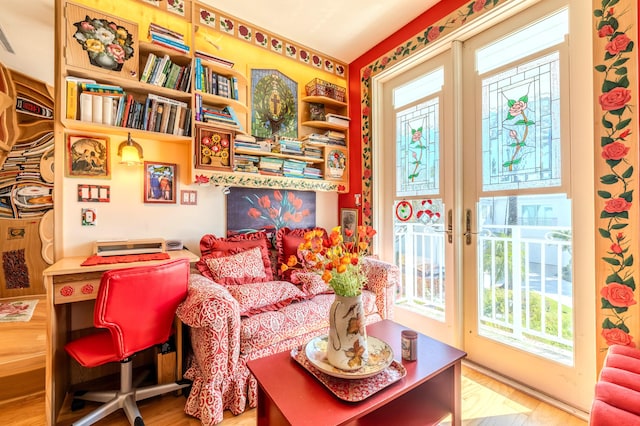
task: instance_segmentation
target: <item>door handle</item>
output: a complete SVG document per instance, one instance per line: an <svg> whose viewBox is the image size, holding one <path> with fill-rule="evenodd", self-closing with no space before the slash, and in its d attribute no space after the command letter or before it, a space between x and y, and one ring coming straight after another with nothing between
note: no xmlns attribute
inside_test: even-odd
<svg viewBox="0 0 640 426"><path fill-rule="evenodd" d="M468 246L472 243L471 236L474 234L478 234L478 232L472 232L471 229L471 217L472 213L470 208L466 210L465 219L465 233L464 231L465 241Z"/></svg>
<svg viewBox="0 0 640 426"><path fill-rule="evenodd" d="M446 232L448 236L448 242L451 243L453 242L453 234L452 209L449 209L447 215L447 228Z"/></svg>

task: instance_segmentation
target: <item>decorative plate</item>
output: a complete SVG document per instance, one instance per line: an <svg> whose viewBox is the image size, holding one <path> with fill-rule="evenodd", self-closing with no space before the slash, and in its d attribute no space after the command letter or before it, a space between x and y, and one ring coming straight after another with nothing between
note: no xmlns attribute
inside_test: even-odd
<svg viewBox="0 0 640 426"><path fill-rule="evenodd" d="M305 354L304 346L292 349L291 354L292 358L296 361L327 388L333 394L344 401L355 402L361 401L405 377L407 372L403 365L393 359L389 366L377 374L367 378L348 380L331 376L322 372L311 363Z"/></svg>
<svg viewBox="0 0 640 426"><path fill-rule="evenodd" d="M341 370L329 364L326 355L326 351L328 343L328 335L323 335L313 339L306 344L304 351L307 358L312 365L324 373L334 377L349 379L363 379L377 374L389 366L393 360L393 352L390 346L386 343L372 336L367 336L367 343L369 356L365 365L358 370L350 371Z"/></svg>

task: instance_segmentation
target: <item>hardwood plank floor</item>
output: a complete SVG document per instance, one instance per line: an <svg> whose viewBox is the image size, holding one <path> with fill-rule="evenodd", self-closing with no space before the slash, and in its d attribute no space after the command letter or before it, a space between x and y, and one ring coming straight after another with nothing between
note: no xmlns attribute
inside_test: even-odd
<svg viewBox="0 0 640 426"><path fill-rule="evenodd" d="M462 416L464 425L499 426L552 426L556 425L571 426L586 426L587 422L510 387L468 367L463 366L462 389ZM194 426L200 425L200 421L183 413L184 396L165 395L140 402L139 407L147 425ZM33 426L44 425L44 393L18 402L0 404L0 425L25 426ZM222 426L243 426L256 425L256 409L251 409L239 416L234 416L226 410ZM126 426L128 422L124 414L120 411L97 423L96 426ZM78 413L74 413L73 418L77 418ZM443 425L450 424L444 420ZM66 420L63 424L69 424ZM70 421L71 417L65 419Z"/></svg>
<svg viewBox="0 0 640 426"><path fill-rule="evenodd" d="M571 426L586 426L587 422L554 407L468 367L463 365L462 390L462 416L464 425L501 426L552 426L556 425ZM39 370L44 367L44 324L46 320L45 300L41 300L30 323L5 323L0 325L0 378L11 379L12 374ZM186 415L183 411L185 400L182 396L166 395L138 403L147 425L196 426L201 424L199 420ZM4 400L0 391L0 425L23 426L40 426L45 424L44 407L44 392L42 391L25 398ZM247 426L256 424L256 409L251 409L239 416L233 416L229 411L225 411L222 426ZM128 422L123 412L119 411L97 423L98 426L126 426ZM72 420L80 417L84 411L61 415L60 424L70 424ZM1 388L16 387L22 388L25 383L2 383ZM88 403L85 412L97 406ZM44 386L42 377L41 385L40 390ZM444 420L443 425L449 424Z"/></svg>

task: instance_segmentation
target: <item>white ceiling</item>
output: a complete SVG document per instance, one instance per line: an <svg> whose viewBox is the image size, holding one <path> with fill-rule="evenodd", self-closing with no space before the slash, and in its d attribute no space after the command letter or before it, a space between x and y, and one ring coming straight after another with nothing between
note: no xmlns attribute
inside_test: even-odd
<svg viewBox="0 0 640 426"><path fill-rule="evenodd" d="M269 31L347 63L351 62L440 0L321 0L313 5L297 0L246 1L230 0L201 0L213 7ZM53 85L54 67L54 0L1 0L0 15L0 25L16 54L8 53L0 45L0 62L10 68L24 73Z"/></svg>

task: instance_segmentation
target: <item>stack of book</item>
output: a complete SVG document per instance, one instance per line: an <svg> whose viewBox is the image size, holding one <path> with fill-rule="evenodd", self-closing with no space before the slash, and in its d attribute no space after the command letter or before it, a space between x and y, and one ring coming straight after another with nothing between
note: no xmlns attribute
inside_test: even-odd
<svg viewBox="0 0 640 426"><path fill-rule="evenodd" d="M190 90L191 72L191 65L181 66L171 61L169 54L161 58L152 53L149 53L147 60L140 79L141 82L164 87L185 92Z"/></svg>
<svg viewBox="0 0 640 426"><path fill-rule="evenodd" d="M305 158L306 157L319 159L322 158L322 149L314 146L306 145L305 143L303 150Z"/></svg>
<svg viewBox="0 0 640 426"><path fill-rule="evenodd" d="M329 137L323 134L313 133L306 135L301 138L305 143L308 146L325 146L328 142L329 144Z"/></svg>
<svg viewBox="0 0 640 426"><path fill-rule="evenodd" d="M303 171L304 178L315 179L322 179L322 175L321 171L317 168L311 167L305 167Z"/></svg>
<svg viewBox="0 0 640 426"><path fill-rule="evenodd" d="M282 169L283 175L287 177L300 178L304 178L304 170L307 164L305 161L296 160L294 159L284 159Z"/></svg>
<svg viewBox="0 0 640 426"><path fill-rule="evenodd" d="M226 106L222 107L211 105L203 104L201 96L196 93L196 120L223 126L231 129L243 131L243 127L238 118L234 110L231 106Z"/></svg>
<svg viewBox="0 0 640 426"><path fill-rule="evenodd" d="M237 134L235 138L234 144L235 148L238 148L246 150L261 152L262 150L255 137L248 135L241 134Z"/></svg>
<svg viewBox="0 0 640 426"><path fill-rule="evenodd" d="M243 154L234 154L234 165L233 167L234 171L250 173L258 173L259 171L256 165L260 160L259 156L255 156Z"/></svg>
<svg viewBox="0 0 640 426"><path fill-rule="evenodd" d="M296 155L302 156L304 154L303 149L303 142L294 138L281 137L278 141L279 147L278 151L283 154L287 154Z"/></svg>
<svg viewBox="0 0 640 426"><path fill-rule="evenodd" d="M190 47L184 43L184 35L152 22L149 25L149 38L152 43L167 48L172 49L184 54L188 54L190 50Z"/></svg>
<svg viewBox="0 0 640 426"><path fill-rule="evenodd" d="M324 135L328 138L327 143L335 145L346 146L346 144L345 133L343 132L332 130L328 130Z"/></svg>
<svg viewBox="0 0 640 426"><path fill-rule="evenodd" d="M234 62L228 60L223 58L221 58L199 50L196 50L194 56L201 59L211 62L226 68L231 68L234 66Z"/></svg>
<svg viewBox="0 0 640 426"><path fill-rule="evenodd" d="M268 175L276 175L280 176L283 172L283 165L286 160L280 158L265 156L260 158L258 167L261 174Z"/></svg>
<svg viewBox="0 0 640 426"><path fill-rule="evenodd" d="M325 115L326 122L336 124L338 125L348 127L350 119L349 117L337 114L329 113Z"/></svg>

